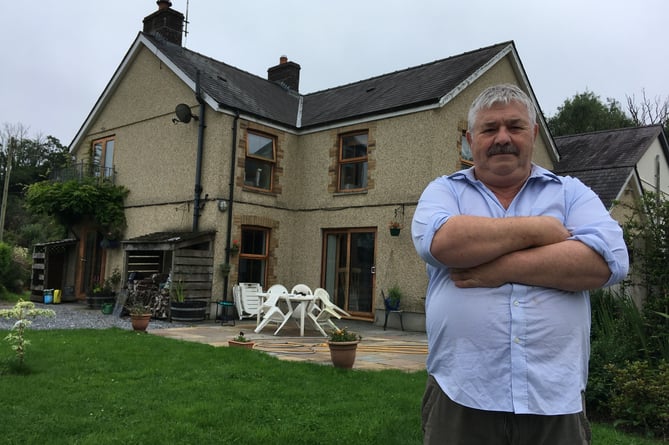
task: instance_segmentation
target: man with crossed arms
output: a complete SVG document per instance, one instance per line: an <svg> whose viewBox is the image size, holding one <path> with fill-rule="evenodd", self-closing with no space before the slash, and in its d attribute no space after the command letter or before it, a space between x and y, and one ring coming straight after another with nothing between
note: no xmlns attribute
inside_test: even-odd
<svg viewBox="0 0 669 445"><path fill-rule="evenodd" d="M427 264L429 281L426 300L426 322L429 350L427 362L428 379L422 409L424 444L493 445L502 444L551 445L590 444L590 430L584 411L583 393L587 382L590 323L589 289L612 285L624 279L628 270L628 257L620 226L610 216L595 193L575 178L558 176L532 163L532 154L538 130L534 105L526 94L514 85L497 85L484 90L469 109L467 138L473 155L473 167L432 181L420 197L411 228L416 251Z"/></svg>

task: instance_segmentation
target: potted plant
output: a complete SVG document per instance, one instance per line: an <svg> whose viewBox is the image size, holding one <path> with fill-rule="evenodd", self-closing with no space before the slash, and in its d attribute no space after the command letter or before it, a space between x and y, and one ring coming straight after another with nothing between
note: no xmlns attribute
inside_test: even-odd
<svg viewBox="0 0 669 445"><path fill-rule="evenodd" d="M228 340L228 345L231 347L237 347L249 349L253 349L255 342L245 337L244 333L241 332L231 340Z"/></svg>
<svg viewBox="0 0 669 445"><path fill-rule="evenodd" d="M390 235L393 236L399 236L400 232L403 227L403 225L399 222L395 220L393 220L389 222L388 226L390 231Z"/></svg>
<svg viewBox="0 0 669 445"><path fill-rule="evenodd" d="M188 299L186 297L186 292L184 284L182 280L179 280L170 284L170 291L171 295L170 304L170 320L175 321L192 322L205 320L206 314L207 302L202 300Z"/></svg>
<svg viewBox="0 0 669 445"><path fill-rule="evenodd" d="M150 289L146 289L136 284L133 289L129 291L127 299L124 306L129 313L133 329L137 331L146 331L153 314L151 309L152 295Z"/></svg>
<svg viewBox="0 0 669 445"><path fill-rule="evenodd" d="M232 244L230 248L230 252L232 255L236 255L239 251L240 249L238 240L233 240Z"/></svg>
<svg viewBox="0 0 669 445"><path fill-rule="evenodd" d="M403 293L397 285L395 285L388 289L388 294L386 300L387 305L389 310L395 310L399 309L400 302L403 296Z"/></svg>
<svg viewBox="0 0 669 445"><path fill-rule="evenodd" d="M103 284L99 280L95 280L92 285L91 289L87 294L87 304L89 308L94 309L101 309L103 304L107 298L103 296Z"/></svg>
<svg viewBox="0 0 669 445"><path fill-rule="evenodd" d="M231 264L229 263L222 263L220 266L220 270L223 276L228 276L231 270Z"/></svg>
<svg viewBox="0 0 669 445"><path fill-rule="evenodd" d="M348 369L352 368L355 361L357 346L362 338L359 334L351 332L346 328L341 329L336 329L329 334L328 345L330 352L332 362L335 367Z"/></svg>
<svg viewBox="0 0 669 445"><path fill-rule="evenodd" d="M133 330L145 332L150 322L152 315L150 309L145 305L141 302L135 301L126 305L130 315L131 323Z"/></svg>

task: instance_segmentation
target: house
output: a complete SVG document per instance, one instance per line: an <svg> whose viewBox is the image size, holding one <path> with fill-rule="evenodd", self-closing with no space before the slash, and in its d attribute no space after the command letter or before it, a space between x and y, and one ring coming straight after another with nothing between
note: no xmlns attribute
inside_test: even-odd
<svg viewBox="0 0 669 445"><path fill-rule="evenodd" d="M77 234L83 264L96 265L76 274L75 294L82 299L94 276L106 277L114 267L134 276L171 273L185 281L188 298L208 299L213 314L216 300L231 299L231 285L238 282L280 283L289 287L298 283L327 289L335 302L354 317L382 324L384 307L380 291L397 284L407 297L401 302L407 329L424 330L425 267L414 251L408 227L421 192L431 179L471 164L464 136L469 105L482 89L501 82L516 83L537 102L513 42L504 42L415 67L308 94L299 93L300 65L284 56L262 78L181 46L183 15L172 9L170 1L158 1L159 9L145 18L143 27L69 147L79 162L92 162L130 190L124 207L128 225L118 248L101 248L102 235L92 226ZM535 161L551 170L559 157L540 112L540 132L535 151ZM398 236L391 236L387 226L394 220L405 227ZM234 242L241 247L238 252L231 248Z"/></svg>
<svg viewBox="0 0 669 445"><path fill-rule="evenodd" d="M560 154L560 160L555 166L554 172L563 175L569 175L578 178L596 192L606 207L619 222L624 223L627 216L626 208L636 202L644 192L650 191L669 197L669 146L661 125L625 128L558 137L553 138Z"/></svg>
<svg viewBox="0 0 669 445"><path fill-rule="evenodd" d="M631 217L632 211L645 192L653 192L665 198L669 197L669 145L661 125L625 128L558 137L554 139L561 156L560 160L555 166L555 173L576 177L591 188L600 198L613 217L622 225ZM646 289L641 286L634 286L630 293L638 304L642 303L646 296Z"/></svg>

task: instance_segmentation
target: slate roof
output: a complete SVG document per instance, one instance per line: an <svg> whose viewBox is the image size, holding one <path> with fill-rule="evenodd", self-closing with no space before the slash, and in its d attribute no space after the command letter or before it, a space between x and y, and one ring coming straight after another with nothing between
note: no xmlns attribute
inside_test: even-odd
<svg viewBox="0 0 669 445"><path fill-rule="evenodd" d="M164 232L155 232L122 241L124 244L141 243L166 243L171 244L203 238L215 234L215 231L203 231L199 232L185 231L168 231Z"/></svg>
<svg viewBox="0 0 669 445"><path fill-rule="evenodd" d="M141 33L183 72L195 82L197 69L201 71L200 80L202 90L216 101L220 107L238 110L294 128L303 128L381 113L385 113L432 104L438 104L440 100L506 48L513 46L513 42L505 42L465 53L445 59L318 92L303 95L283 87L278 84L198 53L147 34Z"/></svg>
<svg viewBox="0 0 669 445"><path fill-rule="evenodd" d="M555 173L572 176L579 179L595 191L607 208L611 206L622 190L637 164L654 140L660 136L663 130L660 125L641 127L635 127L556 137L554 139L561 158L554 168ZM666 146L662 149L667 150Z"/></svg>

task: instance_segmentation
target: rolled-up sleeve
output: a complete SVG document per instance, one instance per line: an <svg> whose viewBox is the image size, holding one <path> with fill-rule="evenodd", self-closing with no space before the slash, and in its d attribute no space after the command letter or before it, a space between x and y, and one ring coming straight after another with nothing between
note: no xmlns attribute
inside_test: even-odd
<svg viewBox="0 0 669 445"><path fill-rule="evenodd" d="M567 188L568 202L570 202L566 224L567 229L572 233L571 239L580 241L595 251L606 261L611 273L608 280L602 287L608 287L623 280L628 275L629 265L629 257L620 225L610 215L594 192L575 178L567 177L563 179Z"/></svg>
<svg viewBox="0 0 669 445"><path fill-rule="evenodd" d="M426 263L436 267L444 267L444 265L434 258L430 251L431 245L435 234L439 229L453 214L453 206L457 207L457 203L452 198L453 195L445 178L438 178L430 183L423 192L418 203L416 211L413 218L411 227L413 243L418 254Z"/></svg>

